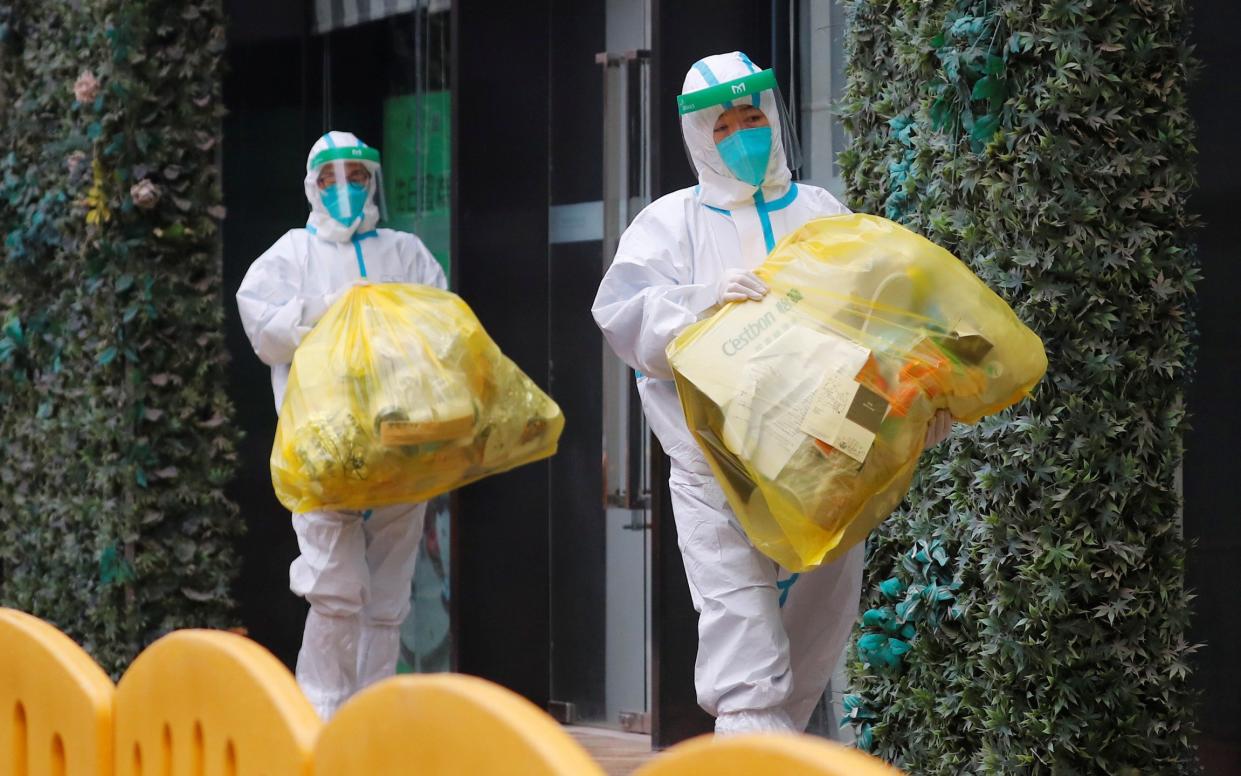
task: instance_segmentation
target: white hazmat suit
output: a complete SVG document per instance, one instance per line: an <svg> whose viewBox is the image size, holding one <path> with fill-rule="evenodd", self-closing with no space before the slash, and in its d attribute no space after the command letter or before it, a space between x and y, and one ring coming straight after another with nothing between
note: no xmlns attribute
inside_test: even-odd
<svg viewBox="0 0 1241 776"><path fill-rule="evenodd" d="M781 137L777 93L762 91L756 103L772 126L772 145L765 175L758 187L738 179L722 159L712 131L725 106L696 110L681 116L685 142L698 175L699 185L668 194L644 209L622 235L615 258L601 284L591 312L613 350L638 373L638 386L647 419L671 460L670 488L675 521L694 606L699 613L699 643L695 679L698 703L716 718L717 734L757 730L804 730L813 709L825 689L856 618L860 594L863 550L859 545L838 562L794 576L755 549L743 531L687 428L664 349L678 333L713 309L727 292L736 299L738 273L759 267L777 241L812 218L849 212L822 188L793 183ZM757 72L745 54L735 52L701 59L687 74L682 94L689 94Z"/></svg>
<svg viewBox="0 0 1241 776"><path fill-rule="evenodd" d="M363 512L316 512L294 515L293 524L301 554L290 567L290 588L311 604L295 671L299 685L325 721L353 692L394 673L399 651L399 628L410 608L410 588L426 504L392 506ZM348 288L360 282L420 283L443 289L448 285L438 262L415 235L375 227L381 215L375 201L378 188L378 163L364 162L372 172L361 216L346 224L333 217L324 204L318 183L319 169L310 162L333 149L366 148L361 141L350 133L328 132L311 148L304 184L311 211L306 228L290 230L252 264L236 295L246 334L260 359L271 367L272 388L279 413L295 349L332 304Z"/></svg>

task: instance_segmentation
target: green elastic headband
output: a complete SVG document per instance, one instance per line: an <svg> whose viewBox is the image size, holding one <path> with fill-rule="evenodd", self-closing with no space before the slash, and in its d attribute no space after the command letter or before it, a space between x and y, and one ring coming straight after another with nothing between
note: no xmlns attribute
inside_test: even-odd
<svg viewBox="0 0 1241 776"><path fill-rule="evenodd" d="M316 169L326 163L339 160L361 162L368 162L380 165L380 154L378 150L368 147L356 146L358 147L346 147L328 148L315 155L311 160L310 169Z"/></svg>
<svg viewBox="0 0 1241 776"><path fill-rule="evenodd" d="M768 69L688 94L678 95L677 100L680 115L682 115L725 103L764 91L777 89L777 82L772 69Z"/></svg>

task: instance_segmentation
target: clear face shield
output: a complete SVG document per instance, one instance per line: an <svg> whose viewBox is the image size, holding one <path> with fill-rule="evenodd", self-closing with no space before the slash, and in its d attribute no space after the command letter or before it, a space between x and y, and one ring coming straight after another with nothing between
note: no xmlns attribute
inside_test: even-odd
<svg viewBox="0 0 1241 776"><path fill-rule="evenodd" d="M316 182L323 205L331 217L346 227L365 217L365 208L372 203L378 210L380 222L386 220L387 214L385 203L379 151L368 147L350 147L346 148L330 148L315 156L311 166L316 172Z"/></svg>
<svg viewBox="0 0 1241 776"><path fill-rule="evenodd" d="M792 171L800 167L802 158L800 148L787 107L779 91L774 72L768 69L697 91L677 96L679 115L700 114L703 121L715 121L707 128L726 167L737 179L758 186L766 176L774 143L780 143L788 169ZM696 164L688 144L691 168Z"/></svg>

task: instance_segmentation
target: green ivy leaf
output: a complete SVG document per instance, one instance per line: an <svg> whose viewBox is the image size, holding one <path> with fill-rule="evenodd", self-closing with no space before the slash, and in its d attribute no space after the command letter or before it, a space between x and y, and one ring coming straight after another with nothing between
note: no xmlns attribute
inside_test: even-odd
<svg viewBox="0 0 1241 776"><path fill-rule="evenodd" d="M975 83L970 97L975 100L988 99L1003 91L1003 82L999 79L988 76L982 78Z"/></svg>
<svg viewBox="0 0 1241 776"><path fill-rule="evenodd" d="M114 345L101 352L97 358L97 363L101 365L108 365L114 360L118 354L118 350Z"/></svg>
<svg viewBox="0 0 1241 776"><path fill-rule="evenodd" d="M932 127L935 131L942 131L947 127L951 117L950 104L946 98L941 96L934 101L930 109L930 115Z"/></svg>
<svg viewBox="0 0 1241 776"><path fill-rule="evenodd" d="M1019 31L1012 34L1009 39L1008 46L1008 50L1013 53L1020 53L1032 51L1036 40L1035 35L1027 31Z"/></svg>
<svg viewBox="0 0 1241 776"><path fill-rule="evenodd" d="M998 129L1000 124L1000 119L998 115L992 114L987 114L975 120L970 130L971 139L976 143L985 143L989 141Z"/></svg>
<svg viewBox="0 0 1241 776"><path fill-rule="evenodd" d="M24 331L20 319L15 316L11 316L6 322L3 329L4 334L13 344L17 348L22 348L26 344Z"/></svg>
<svg viewBox="0 0 1241 776"><path fill-rule="evenodd" d="M940 56L947 80L951 83L956 83L960 78L961 62L959 53L955 51L949 51Z"/></svg>
<svg viewBox="0 0 1241 776"><path fill-rule="evenodd" d="M115 584L124 584L134 580L136 575L132 566L116 544L103 549L99 559L99 577L101 582L106 585Z"/></svg>

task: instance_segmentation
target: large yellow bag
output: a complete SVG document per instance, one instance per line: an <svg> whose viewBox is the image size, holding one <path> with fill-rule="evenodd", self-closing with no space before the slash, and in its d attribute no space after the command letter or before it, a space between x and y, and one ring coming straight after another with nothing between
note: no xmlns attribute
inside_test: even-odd
<svg viewBox="0 0 1241 776"><path fill-rule="evenodd" d="M813 220L778 244L756 273L771 289L763 301L728 304L709 318L692 325L668 346L668 355L688 425L751 540L759 550L791 571L810 570L843 554L895 509L906 493L923 446L929 420L938 408L947 408L957 420L972 424L1021 400L1041 378L1048 366L1041 340L961 262L940 247L888 220L866 215L846 215Z"/></svg>
<svg viewBox="0 0 1241 776"><path fill-rule="evenodd" d="M294 513L323 509L362 510L395 504L420 502L466 484L555 454L564 421L559 407L498 349L467 305L456 294L417 284L381 284L354 287L338 300L301 343L295 354L269 463L278 500Z"/></svg>

